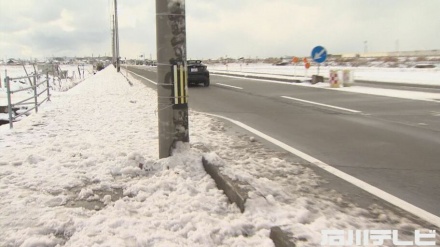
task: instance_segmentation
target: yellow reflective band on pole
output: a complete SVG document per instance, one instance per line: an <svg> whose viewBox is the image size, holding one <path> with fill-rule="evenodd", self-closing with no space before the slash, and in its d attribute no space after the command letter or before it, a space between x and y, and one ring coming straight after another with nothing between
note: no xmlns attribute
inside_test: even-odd
<svg viewBox="0 0 440 247"><path fill-rule="evenodd" d="M180 80L179 82L181 91L180 92L179 97L180 95L179 100L181 104L182 104L186 103L184 101L185 94L184 87L184 67L182 64L180 67Z"/></svg>
<svg viewBox="0 0 440 247"><path fill-rule="evenodd" d="M173 65L173 70L172 68L173 76L172 74L173 80L173 88L174 105L182 105L188 103L188 77L187 73L186 64L182 64L184 65Z"/></svg>
<svg viewBox="0 0 440 247"><path fill-rule="evenodd" d="M174 94L173 92L174 100L174 105L186 104L188 102L187 97L187 73L186 64L182 64L184 65L173 65L173 83L174 83L173 88Z"/></svg>
<svg viewBox="0 0 440 247"><path fill-rule="evenodd" d="M177 74L178 68L177 70L177 65L173 65L173 69L174 85L174 104L179 104L178 99L178 78Z"/></svg>
<svg viewBox="0 0 440 247"><path fill-rule="evenodd" d="M188 81L187 66L185 62L184 67L184 84L185 92L184 103L188 103Z"/></svg>

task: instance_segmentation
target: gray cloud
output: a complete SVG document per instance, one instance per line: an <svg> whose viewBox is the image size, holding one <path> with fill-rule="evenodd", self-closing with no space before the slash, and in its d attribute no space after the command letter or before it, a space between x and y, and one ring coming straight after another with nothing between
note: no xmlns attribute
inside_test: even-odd
<svg viewBox="0 0 440 247"><path fill-rule="evenodd" d="M440 1L436 0L413 1L409 0L325 0L304 0L186 0L187 22L187 40L188 56L194 58L240 57L245 56L259 57L293 55L307 56L315 45L324 45L330 53L347 53L362 52L364 48L364 41L368 41L368 51L387 51L396 49L397 39L401 50L439 49L440 37L437 31L440 27L440 18L437 17ZM111 4L114 0L38 0L24 0L18 1L0 0L0 59L6 56L21 57L32 56L36 57L73 55L110 54L111 48ZM119 0L120 44L121 56L134 58L144 53L147 55L156 53L155 0Z"/></svg>

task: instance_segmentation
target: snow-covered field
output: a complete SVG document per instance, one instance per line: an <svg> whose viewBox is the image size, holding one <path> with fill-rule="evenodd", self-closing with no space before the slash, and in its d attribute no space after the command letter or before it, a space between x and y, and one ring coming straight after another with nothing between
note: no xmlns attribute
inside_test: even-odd
<svg viewBox="0 0 440 247"><path fill-rule="evenodd" d="M330 70L350 70L353 72L354 80L373 81L396 83L410 83L430 85L436 85L440 86L440 68L423 69L411 68L385 68L363 67L341 67L329 66L327 67L321 66L318 74L327 78L329 77ZM222 64L208 64L209 71L228 72L235 73L239 72L244 74L249 73L264 73L288 76L309 77L318 73L318 66L313 66L307 70L302 65L274 66L270 64L248 64L250 65L235 63L226 65Z"/></svg>
<svg viewBox="0 0 440 247"><path fill-rule="evenodd" d="M24 69L22 65L0 65L0 76L1 84L0 88L6 88L4 80L6 75L12 78L21 77L26 76L26 72L30 75L34 74L34 67L31 65L26 65L26 71ZM67 77L72 77L72 81L81 81L82 75L79 78L78 65L60 65L60 69L67 72ZM29 86L28 79L21 79L22 83L17 80L11 82L11 88L14 89L14 87L24 87ZM93 65L84 65L84 72L85 78L90 77L93 73ZM64 91L70 88L69 85L64 85L66 86L59 88L55 88L59 91ZM42 72L37 70L38 74ZM63 81L62 83L68 84ZM81 68L81 74L82 72L82 66Z"/></svg>
<svg viewBox="0 0 440 247"><path fill-rule="evenodd" d="M5 126L0 126L0 246L274 246L269 237L270 227L279 225L285 230L292 232L299 246L318 246L321 240L320 231L326 229L382 229L399 230L401 240L413 239L412 231L427 228L408 218L373 203L368 209L359 207L339 192L326 189L326 181L313 172L308 165L291 158L287 153L270 150L250 136L234 134L223 122L200 113L190 111L190 133L191 145L180 145L171 158L158 159L157 105L156 92L132 78L134 85L130 86L122 75L111 66L66 92L54 93L51 102L45 103L40 112L17 122L12 130ZM248 182L254 189L243 213L227 199L204 170L201 161L203 154L224 164L223 172L236 179Z"/></svg>

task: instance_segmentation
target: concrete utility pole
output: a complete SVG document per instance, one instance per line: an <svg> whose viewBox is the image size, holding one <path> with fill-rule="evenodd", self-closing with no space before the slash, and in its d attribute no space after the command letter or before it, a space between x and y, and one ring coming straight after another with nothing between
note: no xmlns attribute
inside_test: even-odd
<svg viewBox="0 0 440 247"><path fill-rule="evenodd" d="M115 17L116 16L112 15L112 62L113 66L117 67L116 66L116 62L115 49Z"/></svg>
<svg viewBox="0 0 440 247"><path fill-rule="evenodd" d="M158 76L157 80L159 131L159 158L169 157L173 148L177 142L189 142L187 85L186 44L185 0L156 0L156 19L157 41L157 72Z"/></svg>
<svg viewBox="0 0 440 247"><path fill-rule="evenodd" d="M114 0L115 16L115 22L114 20L115 27L115 43L116 67L117 72L120 72L120 67L119 50L119 38L118 23L117 6L117 0Z"/></svg>

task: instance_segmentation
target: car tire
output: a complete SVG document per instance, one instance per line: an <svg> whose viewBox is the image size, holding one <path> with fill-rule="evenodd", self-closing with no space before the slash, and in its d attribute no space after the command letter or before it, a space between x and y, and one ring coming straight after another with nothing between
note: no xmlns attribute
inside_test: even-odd
<svg viewBox="0 0 440 247"><path fill-rule="evenodd" d="M207 87L209 87L210 83L210 81L208 80L204 82L204 86Z"/></svg>

